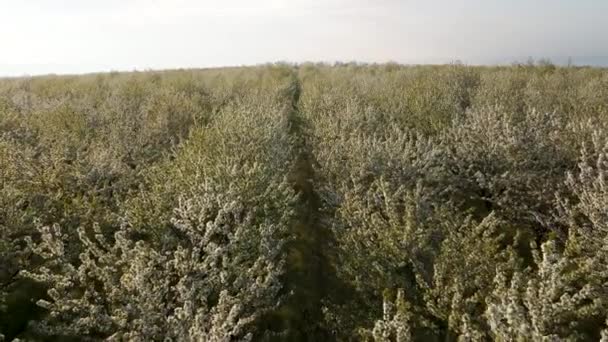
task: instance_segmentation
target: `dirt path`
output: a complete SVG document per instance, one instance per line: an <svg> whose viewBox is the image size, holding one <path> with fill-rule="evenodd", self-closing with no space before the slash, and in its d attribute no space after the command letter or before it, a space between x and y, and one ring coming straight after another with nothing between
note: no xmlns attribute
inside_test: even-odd
<svg viewBox="0 0 608 342"><path fill-rule="evenodd" d="M284 280L284 293L288 294L288 298L274 315L273 319L273 330L278 331L282 330L287 332L270 340L291 341L330 341L334 339L322 326L323 318L322 307L328 288L328 279L334 273L325 254L330 240L329 231L319 224L321 202L315 193L313 160L305 134L305 122L298 109L298 104L301 91L301 86L295 70L293 80L289 90L290 104L285 110L290 122L290 133L294 139L297 155L292 169L288 177L293 187L300 195L296 218L292 227L292 234L293 240L287 245L287 271Z"/></svg>

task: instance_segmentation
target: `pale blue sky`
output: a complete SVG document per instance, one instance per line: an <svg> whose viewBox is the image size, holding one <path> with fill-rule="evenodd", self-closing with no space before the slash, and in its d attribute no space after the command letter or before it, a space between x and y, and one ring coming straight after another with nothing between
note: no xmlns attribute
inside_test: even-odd
<svg viewBox="0 0 608 342"><path fill-rule="evenodd" d="M204 0L0 0L0 75L15 75L49 73L76 73L100 71L254 64L277 61L347 61L382 62L391 60L406 63L441 63L459 59L470 64L506 62L534 57L566 58L571 55L574 61L581 63L608 61L608 40L608 0L401 0L288 0Z"/></svg>

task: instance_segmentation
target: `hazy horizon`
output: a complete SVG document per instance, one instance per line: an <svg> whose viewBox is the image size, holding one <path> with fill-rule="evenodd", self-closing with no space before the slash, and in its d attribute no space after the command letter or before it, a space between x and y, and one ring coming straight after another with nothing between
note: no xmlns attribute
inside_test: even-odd
<svg viewBox="0 0 608 342"><path fill-rule="evenodd" d="M608 35L599 33L608 31L608 23L603 20L603 14L608 13L608 3L597 0L582 0L575 3L566 0L504 1L465 0L461 1L434 0L424 2L385 0L376 1L366 0L289 1L263 0L254 2L241 0L216 1L170 0L119 0L79 2L75 0L52 1L40 0L17 3L1 0L0 29L8 34L3 39L3 52L0 56L0 76L12 76L50 74L73 74L97 72L252 65L280 61L299 63L307 61L319 62L354 61L369 63L392 61L405 64L442 64L457 60L473 65L506 64L525 61L529 58L549 58L557 64L566 64L569 58L576 65L608 66Z"/></svg>

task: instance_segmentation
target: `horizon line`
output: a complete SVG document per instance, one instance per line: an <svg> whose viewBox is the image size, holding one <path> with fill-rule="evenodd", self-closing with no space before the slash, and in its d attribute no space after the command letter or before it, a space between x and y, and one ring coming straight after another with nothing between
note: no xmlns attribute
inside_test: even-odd
<svg viewBox="0 0 608 342"><path fill-rule="evenodd" d="M533 62L547 61L556 66L561 67L570 66L584 68L608 68L608 56L552 57L539 57L530 56L518 58L496 58L494 62L471 62L460 58L444 59L438 58L434 61L424 62L409 62L393 60L377 61L342 60L326 61L298 61L280 60L256 63L244 64L235 64L200 66L190 66L178 67L172 66L162 67L104 68L100 68L96 70L77 72L51 72L12 74L0 74L0 79L12 79L42 77L63 76L82 76L117 73L162 72L197 70L228 69L233 68L242 68L284 64L299 66L309 64L318 64L331 66L341 64L376 65L396 64L402 66L444 66L456 64L474 67L505 67L526 64ZM39 66L49 66L54 65L66 67L68 65L49 63L51 64L3 64L6 66L16 66L20 65ZM601 60L593 62L577 62L577 59L590 60Z"/></svg>

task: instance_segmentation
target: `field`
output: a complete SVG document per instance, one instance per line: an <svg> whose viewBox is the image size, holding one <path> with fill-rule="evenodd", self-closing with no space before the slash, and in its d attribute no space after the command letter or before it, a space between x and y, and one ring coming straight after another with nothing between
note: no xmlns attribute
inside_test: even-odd
<svg viewBox="0 0 608 342"><path fill-rule="evenodd" d="M608 341L608 69L556 66L546 63L502 67L366 65L278 64L254 67L0 79L0 339L36 341L492 341Z"/></svg>

